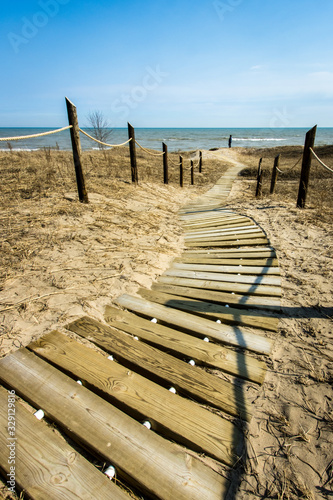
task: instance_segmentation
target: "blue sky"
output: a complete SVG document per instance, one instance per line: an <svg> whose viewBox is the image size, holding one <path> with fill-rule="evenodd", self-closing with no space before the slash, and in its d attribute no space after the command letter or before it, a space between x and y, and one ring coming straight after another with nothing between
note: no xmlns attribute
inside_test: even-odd
<svg viewBox="0 0 333 500"><path fill-rule="evenodd" d="M88 112L101 110L113 127L125 127L128 120L137 127L310 127L317 123L321 127L333 126L333 4L332 0L208 0L128 1L108 0L18 0L11 2L2 2L0 20L2 75L0 82L0 127L61 126L68 124L64 96L68 96L77 106L80 125L86 125Z"/></svg>

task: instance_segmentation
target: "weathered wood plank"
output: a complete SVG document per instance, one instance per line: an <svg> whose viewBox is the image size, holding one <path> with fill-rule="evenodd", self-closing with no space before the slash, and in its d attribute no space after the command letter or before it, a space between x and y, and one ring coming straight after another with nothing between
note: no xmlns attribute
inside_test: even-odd
<svg viewBox="0 0 333 500"><path fill-rule="evenodd" d="M240 308L247 308L264 309L276 311L280 311L281 307L281 303L279 299L275 298L260 296L252 296L236 294L232 292L226 292L207 290L200 287L194 287L171 285L159 283L153 283L152 288L154 290L181 296L188 297L216 302L220 304L232 304Z"/></svg>
<svg viewBox="0 0 333 500"><path fill-rule="evenodd" d="M15 439L11 439L7 431L8 421L8 391L0 386L0 464L5 473L9 475L11 463L8 463L10 450L9 445L15 450L15 458L14 462L15 472L15 482L19 490L23 490L26 495L35 500L64 500L95 499L96 497L113 500L130 500L130 497L83 457L63 439L59 436L45 423L36 419L19 401L15 400Z"/></svg>
<svg viewBox="0 0 333 500"><path fill-rule="evenodd" d="M241 242L239 245L243 243L242 240L252 240L261 238L265 238L264 233L259 229L255 230L237 234L223 235L223 234L215 236L208 236L198 237L191 239L184 238L186 245L190 244L191 242L200 243L220 242L237 241Z"/></svg>
<svg viewBox="0 0 333 500"><path fill-rule="evenodd" d="M215 262L211 259L212 264L210 265L202 263L194 264L180 261L182 260L180 259L172 262L172 268L181 270L185 270L207 272L236 274L249 275L258 275L272 276L270 275L278 276L280 275L280 271L278 267L265 266L245 266L242 262L238 265L222 265Z"/></svg>
<svg viewBox="0 0 333 500"><path fill-rule="evenodd" d="M217 234L221 233L226 234L235 232L244 231L251 229L258 229L258 226L256 224L244 223L242 225L238 224L231 225L227 226L220 226L214 225L211 227L205 228L194 228L190 229L186 228L185 230L185 234L187 237L192 236L206 234Z"/></svg>
<svg viewBox="0 0 333 500"><path fill-rule="evenodd" d="M185 233L185 242L192 241L217 241L217 238L222 239L226 238L231 239L231 235L232 236L243 239L243 238L262 237L264 233L257 227L251 229L247 229L236 231L219 231L221 230L213 231L206 231L192 235Z"/></svg>
<svg viewBox="0 0 333 500"><path fill-rule="evenodd" d="M121 306L141 314L156 318L169 324L183 328L197 334L201 334L230 345L244 348L265 354L269 354L272 346L272 341L260 335L254 334L239 327L222 324L218 324L213 321L191 314L177 310L170 311L168 307L158 304L136 297L125 294L116 299L116 303Z"/></svg>
<svg viewBox="0 0 333 500"><path fill-rule="evenodd" d="M193 208L191 212L181 214L180 212L179 219L185 223L190 223L200 221L227 220L236 217L244 217L232 212L227 212L222 209L211 209L207 210L203 208L202 210L197 209Z"/></svg>
<svg viewBox="0 0 333 500"><path fill-rule="evenodd" d="M185 212L182 217L199 217L203 215L212 216L219 215L223 215L227 216L236 214L233 211L224 207L218 207L211 209L200 209L200 207L195 208L191 207L187 208L188 206L187 204L187 206L179 210L183 212Z"/></svg>
<svg viewBox="0 0 333 500"><path fill-rule="evenodd" d="M273 297L281 297L281 288L276 286L272 286L256 284L233 283L195 278L191 278L163 275L158 278L158 282L164 284L184 286L195 288L200 288L204 289L221 291L247 295L253 295Z"/></svg>
<svg viewBox="0 0 333 500"><path fill-rule="evenodd" d="M217 272L210 272L198 271L194 270L180 269L176 267L173 267L164 272L163 276L169 276L187 278L199 279L211 281L227 282L235 284L241 284L239 283L254 285L258 286L267 285L271 285L275 287L280 287L281 283L281 278L278 276L256 275L230 274L225 274Z"/></svg>
<svg viewBox="0 0 333 500"><path fill-rule="evenodd" d="M221 439L224 443L232 441L237 431L232 423L206 410L192 401L173 394L168 390L115 362L110 362L107 357L57 332L53 332L29 345L29 349L53 364L80 380L89 388L101 391L111 398L111 402L120 405L120 409L135 418L139 417L142 421L148 419L152 425L152 429L167 437L211 456L216 456L221 446ZM209 435L205 429L210 429Z"/></svg>
<svg viewBox="0 0 333 500"><path fill-rule="evenodd" d="M227 239L215 241L196 241L198 242L193 241L187 242L186 245L188 248L193 247L207 248L214 247L239 247L242 245L246 246L251 245L266 245L270 243L265 237L257 238L253 238L230 240Z"/></svg>
<svg viewBox="0 0 333 500"><path fill-rule="evenodd" d="M223 259L227 258L230 259L234 259L251 260L253 263L255 260L270 259L277 259L275 252L261 247L252 247L250 252L248 248L242 247L240 248L206 248L208 249L200 248L197 249L193 248L184 250L180 258L197 258Z"/></svg>
<svg viewBox="0 0 333 500"><path fill-rule="evenodd" d="M279 267L278 259L274 258L260 259L233 258L221 258L212 256L208 254L199 254L196 256L192 255L191 257L187 257L187 253L182 256L174 259L172 263L189 264L199 264L204 265L206 264L211 265L236 267L240 265L244 266L259 267L264 268L268 267L271 271L275 270L276 274L280 275L280 271Z"/></svg>
<svg viewBox="0 0 333 500"><path fill-rule="evenodd" d="M208 226L221 224L227 226L231 224L240 223L248 223L249 219L243 216L238 215L234 214L229 216L216 215L206 216L200 216L188 218L180 218L182 224L184 228L192 228L198 226L203 226L208 225Z"/></svg>
<svg viewBox="0 0 333 500"><path fill-rule="evenodd" d="M237 249L216 249L204 250L200 249L196 250L185 250L183 254L185 256L191 256L192 253L196 256L199 254L206 256L222 258L226 257L231 258L238 258L242 257L247 258L276 258L276 254L274 249L270 248L257 248L253 247L248 248L244 247Z"/></svg>
<svg viewBox="0 0 333 500"><path fill-rule="evenodd" d="M171 295L141 288L139 293L143 298L169 307L186 311L216 320L220 320L224 323L250 327L273 331L277 331L279 319L278 318L263 315L258 312L226 307L221 305L200 300L195 300L185 297L180 297L175 295Z"/></svg>
<svg viewBox="0 0 333 500"><path fill-rule="evenodd" d="M144 343L139 342L122 332L97 322L88 317L84 317L69 325L69 329L87 338L106 350L110 351L121 363L134 365L136 371L143 371L145 375L147 372L155 378L161 379L173 386L181 393L188 395L197 400L204 401L224 411L233 415L241 414L243 418L249 420L251 417L249 408L243 397L242 391L230 383L220 379L203 371L199 367L193 366Z"/></svg>
<svg viewBox="0 0 333 500"><path fill-rule="evenodd" d="M189 359L193 359L197 364L203 364L217 368L242 378L261 384L264 379L266 371L266 364L244 353L240 353L215 344L211 342L208 343L200 339L157 323L155 323L127 311L121 310L110 306L106 306L105 313L105 319L111 326L136 336L152 345L161 348L178 356L184 356ZM245 370L240 369L244 366Z"/></svg>
<svg viewBox="0 0 333 500"><path fill-rule="evenodd" d="M47 416L58 424L77 441L87 447L108 463L112 463L116 468L120 477L124 477L150 496L167 500L175 498L185 500L190 498L212 500L219 500L224 497L227 485L225 479L206 467L197 459L189 456L185 450L152 432L92 392L27 350L22 349L0 360L0 379L15 390L17 394L33 404L37 408L42 408ZM231 455L232 451L226 447L226 454Z"/></svg>

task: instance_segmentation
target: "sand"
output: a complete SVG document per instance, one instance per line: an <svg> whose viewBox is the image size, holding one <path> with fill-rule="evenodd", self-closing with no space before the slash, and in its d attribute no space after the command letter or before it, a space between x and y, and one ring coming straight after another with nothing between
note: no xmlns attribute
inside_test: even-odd
<svg viewBox="0 0 333 500"><path fill-rule="evenodd" d="M227 206L254 219L267 234L277 252L281 267L283 294L280 326L265 382L261 388L255 388L254 413L247 436L247 455L235 470L235 482L229 498L241 499L274 498L281 499L314 498L332 498L333 468L333 417L332 274L332 203L328 195L332 190L332 179L316 167L312 192L306 210L296 209L297 181L300 166L279 180L276 193L270 197L268 173L264 179L263 198L254 199L255 183L254 176L260 151L235 148L204 153L205 176L197 176L198 186L177 187L175 166L172 183L165 187L160 180L150 180L156 173L147 160L146 174L137 188L122 173L122 164L116 162L111 182L107 158L103 168L93 169L88 180L89 205L78 203L71 175L64 174L65 165L70 166L70 158L63 154L50 153L48 168L56 172L55 165L61 165L63 177L57 176L53 183L42 184L42 172L24 156L12 155L13 173L8 172L8 156L0 155L1 164L12 181L3 186L0 216L4 237L1 244L1 268L0 311L1 315L0 348L2 357L57 327L61 331L65 325L84 314L102 321L105 306L122 293L135 293L140 286L147 287L167 268L174 257L181 254L184 243L177 213L180 207L209 188L229 165L239 162L248 165L247 175L239 178L234 185ZM302 152L298 148L284 149L284 169L292 166ZM267 173L279 148L265 151L267 157L263 163ZM23 174L28 164L35 169L34 177L29 185ZM327 163L333 167L333 154L331 150L322 152ZM94 156L85 159L94 165ZM0 496L6 494L3 483Z"/></svg>

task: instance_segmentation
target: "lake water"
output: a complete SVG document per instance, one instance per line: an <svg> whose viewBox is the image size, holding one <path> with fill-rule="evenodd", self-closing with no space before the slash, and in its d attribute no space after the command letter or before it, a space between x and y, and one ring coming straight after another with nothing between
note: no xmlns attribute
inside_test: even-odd
<svg viewBox="0 0 333 500"><path fill-rule="evenodd" d="M135 128L136 140L145 147L158 150L162 150L162 142L166 143L169 151L188 151L223 147L227 147L229 136L232 135L232 147L253 147L257 148L293 145L304 145L305 134L309 128ZM36 150L46 147L57 148L67 150L71 150L70 132L67 130L56 134L35 139L26 139L10 142L13 149ZM0 138L29 135L47 131L53 129L47 128L0 128ZM318 128L315 145L333 145L333 128ZM127 128L117 128L112 130L108 141L112 144L118 144L128 140ZM82 149L86 150L98 148L97 144L81 134L81 141ZM0 142L0 149L8 150L7 142ZM84 130L91 134L89 129Z"/></svg>

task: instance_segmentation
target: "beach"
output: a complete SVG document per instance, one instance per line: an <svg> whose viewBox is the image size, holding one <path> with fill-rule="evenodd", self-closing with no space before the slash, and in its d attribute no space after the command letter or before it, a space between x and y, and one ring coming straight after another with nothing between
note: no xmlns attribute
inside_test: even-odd
<svg viewBox="0 0 333 500"><path fill-rule="evenodd" d="M198 151L183 152L186 171L183 189L179 185L179 158L177 153L170 154L170 183L163 185L162 158L149 156L143 150L138 153L139 186L131 184L128 148L111 151L85 151L84 162L89 204L78 202L71 152L53 150L0 152L0 168L2 176L0 214L2 230L0 278L1 358L54 329L69 334L64 326L85 314L104 322L104 308L123 293L135 294L139 287L148 288L182 251L184 247L181 225L177 215L180 208L213 186L229 166L241 163L245 168L234 184L226 207L254 219L266 233L277 253L282 277L282 311L273 354L268 362L269 367L263 387L253 385L250 393L254 414L247 433L247 453L234 471L235 477L230 499L289 498L326 499L332 496L333 470L332 458L333 398L332 294L333 290L332 231L333 202L332 198L333 176L313 160L306 209L296 209L296 201L301 165L302 145L267 148L221 148L203 152L203 172L199 174L196 166L194 187L190 185L190 160L198 162ZM275 193L269 194L271 169L277 154L281 154L279 174ZM255 198L256 173L260 157L264 173L262 198ZM333 146L321 146L315 149L325 163L333 169ZM2 482L0 495L11 498Z"/></svg>

